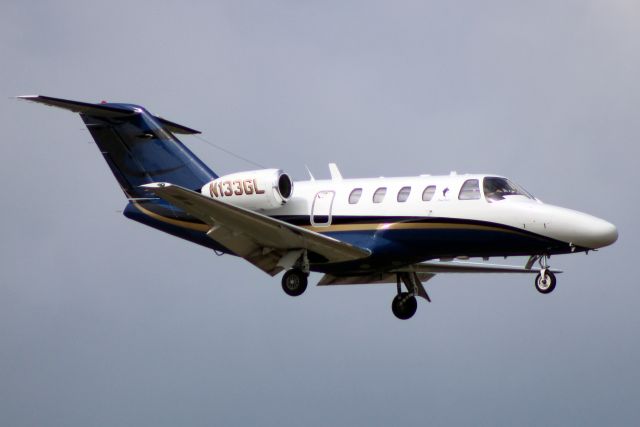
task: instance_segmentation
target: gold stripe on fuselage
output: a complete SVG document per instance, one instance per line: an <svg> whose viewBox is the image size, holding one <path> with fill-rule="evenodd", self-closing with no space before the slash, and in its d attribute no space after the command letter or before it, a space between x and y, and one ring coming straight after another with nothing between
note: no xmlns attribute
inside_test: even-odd
<svg viewBox="0 0 640 427"><path fill-rule="evenodd" d="M495 226L472 224L442 223L424 223L398 222L396 223L380 223L358 224L349 224L322 226L306 226L302 227L319 233L326 232L366 231L402 230L437 229L443 230L448 229L491 231L496 231L522 235L526 234L518 231Z"/></svg>
<svg viewBox="0 0 640 427"><path fill-rule="evenodd" d="M323 226L302 226L302 228L319 233L336 232L363 231L407 230L441 229L440 230L450 229L467 230L490 231L496 231L521 235L525 235L525 233L494 226L474 224L436 223L425 223L398 222L394 223L360 223ZM191 222L166 217L151 211L143 207L140 203L132 202L140 211L150 217L159 221L180 227L202 232L207 232L211 227L210 225Z"/></svg>
<svg viewBox="0 0 640 427"><path fill-rule="evenodd" d="M206 232L212 227L207 224L196 223L187 221L179 220L163 216L149 210L141 206L141 204L136 202L132 202L136 208L146 215L150 217L159 221L180 227L202 232Z"/></svg>

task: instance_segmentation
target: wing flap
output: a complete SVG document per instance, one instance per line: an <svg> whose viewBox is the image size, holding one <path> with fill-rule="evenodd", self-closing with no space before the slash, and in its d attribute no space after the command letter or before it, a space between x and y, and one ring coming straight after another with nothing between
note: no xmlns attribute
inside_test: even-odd
<svg viewBox="0 0 640 427"><path fill-rule="evenodd" d="M273 276L282 270L278 265L280 260L286 252L281 250L267 250L252 240L236 233L229 229L223 226L213 226L207 233L208 236L265 272Z"/></svg>
<svg viewBox="0 0 640 427"><path fill-rule="evenodd" d="M317 284L319 286L348 285L382 284L393 284L397 283L397 277L396 273L377 273L377 274L353 276L337 276L329 274L325 274ZM436 274L424 273L418 273L417 275L421 282L425 282L431 279Z"/></svg>

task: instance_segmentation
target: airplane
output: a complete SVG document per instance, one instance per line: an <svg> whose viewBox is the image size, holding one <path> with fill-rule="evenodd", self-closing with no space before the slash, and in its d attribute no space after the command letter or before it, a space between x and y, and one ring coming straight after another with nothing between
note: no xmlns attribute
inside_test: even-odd
<svg viewBox="0 0 640 427"><path fill-rule="evenodd" d="M391 308L397 318L407 320L417 311L417 296L431 302L423 283L440 273L516 273L535 274L535 287L542 295L552 292L556 286L556 274L561 272L550 267L549 258L553 255L588 252L613 244L619 236L614 224L584 213L543 203L517 184L503 176L492 174L452 174L441 176L424 175L409 177L345 179L335 164L329 164L331 179L296 181L280 169L260 169L218 176L177 139L176 135L193 135L201 132L152 114L142 106L122 103L89 103L36 95L25 95L18 98L79 113L128 201L123 213L127 218L214 250L218 254L231 254L242 258L272 276L284 271L281 281L282 288L289 296L300 296L306 289L310 272L323 273L318 286L371 284L384 283L397 285ZM529 256L525 266L499 265L468 261L472 258L506 257Z"/></svg>

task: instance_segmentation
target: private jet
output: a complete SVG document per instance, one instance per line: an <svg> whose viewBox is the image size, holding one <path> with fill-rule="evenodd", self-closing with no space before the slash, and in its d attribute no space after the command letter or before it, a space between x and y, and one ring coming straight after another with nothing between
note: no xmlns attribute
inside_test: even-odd
<svg viewBox="0 0 640 427"><path fill-rule="evenodd" d="M88 103L37 95L26 95L18 98L68 110L80 115L128 201L123 213L127 218L211 249L217 253L238 256L272 276L284 271L281 281L282 288L289 296L300 296L306 289L310 272L323 273L318 285L396 284L392 313L399 319L409 319L416 313L418 296L431 302L423 284L439 273L514 273L535 274L535 287L542 295L552 292L556 286L556 270L549 266L551 255L585 253L613 244L619 236L616 227L609 222L584 213L543 203L509 178L494 174L450 174L442 176L423 175L410 177L344 179L335 163L329 165L331 179L296 181L280 169L260 169L219 176L192 153L176 136L197 134L201 132L152 114L141 106L121 103ZM487 264L489 257L528 256L525 266ZM480 258L483 262L470 262L470 258Z"/></svg>

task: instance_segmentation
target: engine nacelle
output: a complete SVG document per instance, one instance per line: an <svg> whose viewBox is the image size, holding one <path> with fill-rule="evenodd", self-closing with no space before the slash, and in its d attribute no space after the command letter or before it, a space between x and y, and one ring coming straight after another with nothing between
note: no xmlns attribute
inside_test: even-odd
<svg viewBox="0 0 640 427"><path fill-rule="evenodd" d="M293 182L289 176L280 169L265 169L260 170L235 173L220 177L203 186L201 190L201 194L238 206L253 210L267 210L279 207L288 202L293 190Z"/></svg>

